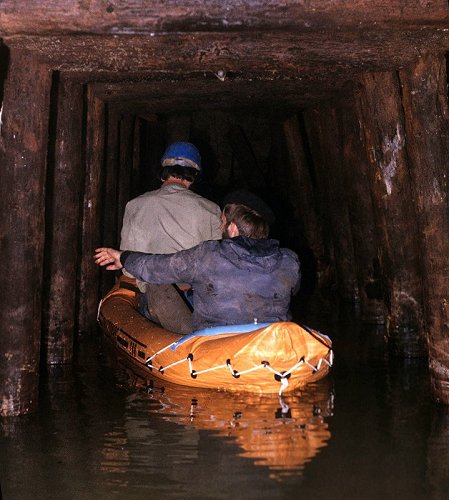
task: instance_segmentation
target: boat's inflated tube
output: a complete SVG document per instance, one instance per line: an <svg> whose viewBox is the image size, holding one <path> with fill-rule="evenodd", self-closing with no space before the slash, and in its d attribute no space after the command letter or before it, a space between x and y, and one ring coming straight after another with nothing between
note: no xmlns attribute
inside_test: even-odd
<svg viewBox="0 0 449 500"><path fill-rule="evenodd" d="M195 331L190 334L184 336L172 345L171 349L174 350L180 345L194 337L212 336L216 335L225 334L233 334L246 333L254 331L266 327L274 323L248 323L250 324L227 325L212 327L205 328Z"/></svg>

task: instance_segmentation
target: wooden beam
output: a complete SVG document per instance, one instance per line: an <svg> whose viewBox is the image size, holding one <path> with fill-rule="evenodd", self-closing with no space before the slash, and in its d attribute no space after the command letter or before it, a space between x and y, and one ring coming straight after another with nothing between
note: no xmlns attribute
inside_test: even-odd
<svg viewBox="0 0 449 500"><path fill-rule="evenodd" d="M338 126L336 113L334 108L327 105L305 112L305 116L313 160L314 169L316 173L317 190L321 193L319 203L322 219L327 226L322 230L327 233L327 245L329 249L329 257L336 270L337 285L339 294L345 302L355 304L358 300L358 287L355 273L354 252L345 191L342 180L340 131Z"/></svg>
<svg viewBox="0 0 449 500"><path fill-rule="evenodd" d="M0 35L19 33L97 33L122 34L143 33L149 35L156 32L203 30L223 31L264 29L268 31L285 29L298 30L319 30L326 26L332 26L336 29L347 26L365 29L375 24L389 24L399 22L428 23L447 20L448 8L446 0L430 0L418 3L412 0L356 0L349 2L342 0L311 0L303 3L296 0L271 1L261 0L246 0L235 3L210 0L206 3L202 0L137 1L109 2L94 0L87 2L71 2L67 0L47 0L44 4L38 0L2 0L0 7Z"/></svg>
<svg viewBox="0 0 449 500"><path fill-rule="evenodd" d="M449 33L443 28L430 26L418 29L372 29L335 32L331 30L307 33L295 32L263 31L255 33L250 31L221 33L211 32L178 33L160 33L153 36L132 35L114 36L108 35L96 36L89 34L78 36L63 35L57 36L17 36L3 38L7 46L30 50L39 58L61 71L81 72L86 71L94 72L98 80L103 72L139 74L158 71L163 78L165 71L180 76L195 71L217 74L221 70L226 75L252 75L274 80L284 78L310 79L310 75L340 74L345 71L353 73L376 69L380 70L412 60L427 50L443 50L449 46Z"/></svg>
<svg viewBox="0 0 449 500"><path fill-rule="evenodd" d="M434 400L449 405L449 292L448 283L449 261L449 213L448 209L449 187L448 169L449 147L449 115L448 106L446 61L444 57L429 56L421 59L412 67L402 70L399 75L403 91L403 109L405 117L405 132L410 139L407 143L407 153L410 165L410 173L415 194L414 201L416 209L423 260L422 278L425 292L427 332L429 345L429 361Z"/></svg>
<svg viewBox="0 0 449 500"><path fill-rule="evenodd" d="M0 141L0 213L0 246L1 250L0 269L2 284L0 319L2 330L0 337L0 416L25 414L36 409L38 397L39 365L41 330L42 285L45 227L45 195L47 138L51 81L51 69L39 64L25 53L12 51L10 55L9 67L4 89L1 118Z"/></svg>
<svg viewBox="0 0 449 500"><path fill-rule="evenodd" d="M87 101L86 137L85 152L85 179L82 222L81 251L79 286L79 304L78 308L79 314L78 325L80 332L90 332L95 326L99 295L99 269L94 263L92 256L95 249L102 244L101 216L102 216L104 144L105 125L104 120L104 103L93 96L91 87L87 87Z"/></svg>
<svg viewBox="0 0 449 500"><path fill-rule="evenodd" d="M45 275L46 279L46 298L44 310L43 353L48 364L59 364L71 361L73 354L73 338L75 327L76 309L77 265L79 261L79 250L78 246L79 236L81 197L83 190L82 182L84 178L82 164L83 86L63 76L54 83L56 87L55 100L55 115L50 139L49 172L47 184L47 235Z"/></svg>
<svg viewBox="0 0 449 500"><path fill-rule="evenodd" d="M338 117L340 125L342 142L341 150L342 156L341 162L342 170L343 191L348 205L348 211L354 250L354 258L359 291L361 320L366 323L383 324L386 318L386 311L382 286L382 278L378 261L378 242L376 237L369 177L369 163L363 137L362 125L359 119L356 100L352 99L347 105L337 108Z"/></svg>
<svg viewBox="0 0 449 500"><path fill-rule="evenodd" d="M380 252L379 256L385 287L385 298L388 306L387 329L389 344L393 353L403 357L418 357L426 355L426 347L423 320L423 304L421 266L421 255L417 229L417 215L410 181L406 151L407 139L404 128L400 88L396 73L366 74L361 80L363 86L360 96L360 114L370 166L369 172L372 189L374 213Z"/></svg>
<svg viewBox="0 0 449 500"><path fill-rule="evenodd" d="M308 289L312 290L315 284L322 288L329 285L328 281L330 276L325 270L329 269L329 259L327 258L317 202L314 191L314 185L311 173L311 166L308 161L304 148L304 138L297 115L294 115L283 121L282 126L287 152L287 158L285 162L285 172L280 174L284 179L285 184L282 190L293 209L294 217L300 224L302 234L291 235L290 240L302 239L302 254L310 248L310 257L304 270L307 274L304 278ZM315 277L316 267L320 272Z"/></svg>

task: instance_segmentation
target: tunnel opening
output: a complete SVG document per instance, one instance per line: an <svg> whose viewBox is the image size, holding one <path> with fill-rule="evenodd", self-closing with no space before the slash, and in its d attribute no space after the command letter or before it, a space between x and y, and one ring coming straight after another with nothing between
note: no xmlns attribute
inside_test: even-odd
<svg viewBox="0 0 449 500"><path fill-rule="evenodd" d="M293 165L283 129L291 122L298 124L299 110L264 112L258 108L240 109L209 109L177 113L169 109L144 117L137 115L127 114L125 108L116 113L111 105L107 105L105 125L106 149L103 165L102 203L104 210L100 226L102 234L97 243L118 247L125 202L146 192L160 187L161 156L166 146L175 140L187 140L196 145L202 154L204 168L201 179L192 186L192 190L221 206L226 193L236 188L245 188L261 196L272 208L276 217L276 223L271 231L271 236L279 240L281 245L292 249L299 254L302 265L302 285L294 305L296 310L303 312L316 286L317 278L316 259L304 232L306 213L302 213L298 205L298 197L292 177L299 165ZM110 273L102 273L100 289L103 295L113 283ZM300 136L289 141L304 143L307 139L300 126L296 126L293 131ZM311 168L304 154L304 163L300 166L309 175Z"/></svg>
<svg viewBox="0 0 449 500"><path fill-rule="evenodd" d="M301 108L290 107L277 95L276 88L265 81L258 89L259 106L232 106L233 99L241 100L241 86L225 92L214 90L217 105L212 107L202 92L196 93L196 81L152 81L147 85L140 82L137 94L127 92L132 86L129 82L112 84L80 83L72 74L64 75L62 83L55 77L53 81L52 106L55 111L62 103L54 104L62 88L74 86L82 90L82 101L74 105L83 110L78 122L79 167L72 174L79 184L77 199L72 200L81 223L76 296L79 332L92 329L91 315L87 314L114 283L112 274L87 271L92 266L89 252L100 244L118 246L124 209L127 201L160 185L160 158L165 147L174 140L189 140L198 146L204 157L204 178L192 189L221 205L225 193L234 188L245 187L263 197L275 211L277 222L271 233L281 244L297 252L302 263L303 281L299 294L292 304L299 316L305 312L315 290L339 299L325 309L335 314L341 303L360 310L360 285L355 270L349 270L354 257L353 240L356 229L348 211L349 191L354 188L354 171L359 160L350 156L359 154L366 145L357 126L357 104L351 87L336 100ZM362 286L368 302L386 304L384 292L372 294L383 281L382 289L389 291L379 273L378 251L374 243L370 251L369 276ZM72 106L61 116L60 129L50 120L49 164L58 162L54 151L66 141L60 130L72 131ZM48 205L47 243L51 244L55 209L51 205L55 192L49 189L46 196ZM376 304L373 316L365 312L365 321L383 324L387 317ZM369 199L374 196L369 184L365 183L356 196ZM170 105L167 85L173 90L182 87L182 93ZM356 142L360 151L345 157L348 144ZM359 200L353 200L352 217L356 217ZM91 292L92 288L99 290L96 298ZM50 244L47 260L52 261ZM289 98L294 101L294 93L290 90ZM79 171L84 171L84 179L80 179ZM47 275L51 281L52 272L48 270ZM392 85L400 85L398 78ZM346 112L350 118L346 124Z"/></svg>

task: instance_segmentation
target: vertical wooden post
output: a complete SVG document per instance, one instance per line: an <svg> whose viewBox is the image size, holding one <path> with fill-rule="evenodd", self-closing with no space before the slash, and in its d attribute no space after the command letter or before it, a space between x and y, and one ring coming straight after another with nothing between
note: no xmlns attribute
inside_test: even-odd
<svg viewBox="0 0 449 500"><path fill-rule="evenodd" d="M120 122L119 141L120 146L119 150L120 152L120 164L125 167L127 175L131 177L131 188L133 197L141 194L146 191L145 186L142 186L142 179L140 175L136 175L136 172L133 167L134 149L134 123L135 121L134 116L127 114L121 116Z"/></svg>
<svg viewBox="0 0 449 500"><path fill-rule="evenodd" d="M274 207L278 206L281 214L276 223L277 228L282 244L296 251L301 263L301 288L295 300L303 313L316 288L326 288L333 277L333 273L328 272L331 268L325 246L322 231L322 225L319 220L319 214L311 172L311 166L305 150L306 140L305 133L301 125L301 115L293 114L281 121L279 125L273 124L273 141L271 147L274 161L273 168L269 168L268 173L272 175L267 181L273 194Z"/></svg>
<svg viewBox="0 0 449 500"><path fill-rule="evenodd" d="M282 123L282 127L288 153L288 170L283 177L287 181L285 187L287 197L293 208L295 219L301 221L306 242L315 257L319 269L324 269L327 261L322 234L322 227L319 221L316 200L314 195L312 179L304 150L303 138L301 132L297 115L293 115L287 119ZM318 281L318 286L326 286L325 280ZM319 276L323 277L327 273L323 273Z"/></svg>
<svg viewBox="0 0 449 500"><path fill-rule="evenodd" d="M363 124L366 146L370 162L370 175L380 253L379 257L386 286L388 310L387 333L391 351L399 356L410 357L425 356L426 350L423 324L422 293L422 279L420 271L420 247L418 242L416 213L412 193L405 149L406 141L403 120L401 99L397 76L395 73L367 74L361 78L362 86L360 97L360 118Z"/></svg>
<svg viewBox="0 0 449 500"><path fill-rule="evenodd" d="M2 329L0 340L0 416L17 415L33 411L37 405L38 391L41 321L43 261L45 233L45 194L47 138L51 81L51 70L23 52L11 49L9 67L4 89L0 135L0 248L0 274L2 278L2 287L0 311L0 322Z"/></svg>
<svg viewBox="0 0 449 500"><path fill-rule="evenodd" d="M44 326L43 331L43 354L48 364L68 363L73 357L73 336L75 328L76 310L76 297L78 258L78 241L80 221L80 209L83 175L81 155L82 147L83 97L83 86L61 74L59 81L54 80L57 91L54 95L55 99L55 115L52 130L53 154L49 155L49 169L47 192L47 235L45 277L47 294L43 311Z"/></svg>
<svg viewBox="0 0 449 500"><path fill-rule="evenodd" d="M104 194L102 221L101 245L118 248L120 241L119 234L121 223L118 219L118 211L117 207L118 197L118 188L120 181L118 168L119 164L119 126L120 116L115 109L108 106L106 109L106 133L105 142L106 146L105 157ZM101 277L100 295L104 296L106 292L110 289L115 279L114 273L106 272L102 272Z"/></svg>
<svg viewBox="0 0 449 500"><path fill-rule="evenodd" d="M330 240L329 246L333 248L334 258L334 264L337 270L337 280L339 293L343 300L349 303L355 303L358 299L358 289L354 266L354 253L352 241L351 227L348 214L345 192L343 188L341 169L341 156L338 124L335 109L328 107L324 107L309 111L305 114L317 178L317 182L322 193L322 210L329 222L328 229Z"/></svg>
<svg viewBox="0 0 449 500"><path fill-rule="evenodd" d="M361 318L363 322L377 324L384 324L386 314L382 284L378 259L378 254L374 223L372 202L368 172L369 168L366 151L362 136L359 119L356 112L356 104L354 100L346 105L338 108L338 113L341 130L342 146L342 171L343 189L347 200L349 217L351 224L354 249L354 255L359 292Z"/></svg>
<svg viewBox="0 0 449 500"><path fill-rule="evenodd" d="M103 218L103 224L102 245L116 247L118 243L117 238L117 199L118 185L120 181L118 174L119 156L119 125L120 115L113 109L107 106L107 117L106 136L105 140L106 146L105 159L104 192L104 200L103 207L104 211Z"/></svg>
<svg viewBox="0 0 449 500"><path fill-rule="evenodd" d="M104 103L94 95L92 88L88 84L87 89L87 114L85 160L85 179L82 224L81 255L79 289L79 330L83 332L89 331L95 327L98 304L100 296L99 271L92 258L94 249L102 244L101 214L102 196L102 176L104 156Z"/></svg>
<svg viewBox="0 0 449 500"><path fill-rule="evenodd" d="M407 137L411 140L407 142L407 152L410 164L410 171L415 193L415 201L423 260L423 276L426 310L426 322L429 345L429 360L433 395L436 400L449 405L449 292L448 281L449 259L449 212L448 208L449 186L448 161L449 155L449 116L448 107L446 63L444 56L429 56L420 60L413 66L400 71L400 79L403 89L403 105Z"/></svg>
<svg viewBox="0 0 449 500"><path fill-rule="evenodd" d="M125 155L122 154L122 148L121 139L122 135L121 128L121 120L118 125L119 126L118 135L118 149L119 153L118 158L118 180L117 207L118 235L120 241L120 236L125 208L127 203L132 197L131 189L132 183L132 179L138 177L140 162L135 163L136 157L135 147L139 148L140 142L140 125L137 124L133 138L133 162L132 166L127 163ZM140 124L140 120L135 121Z"/></svg>
<svg viewBox="0 0 449 500"><path fill-rule="evenodd" d="M161 159L166 147L168 144L166 139L165 130L157 120L152 117L148 117L144 120L140 120L136 121L135 132L135 148L137 139L139 139L139 156L138 161L134 163L133 175L141 179L142 188L141 192L157 189L161 186ZM209 172L209 164L205 169ZM204 161L204 153L202 156Z"/></svg>

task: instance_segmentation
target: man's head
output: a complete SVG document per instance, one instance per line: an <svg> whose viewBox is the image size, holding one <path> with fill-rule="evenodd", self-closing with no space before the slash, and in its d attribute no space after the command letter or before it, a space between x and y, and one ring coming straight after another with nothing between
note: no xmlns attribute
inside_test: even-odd
<svg viewBox="0 0 449 500"><path fill-rule="evenodd" d="M189 183L193 183L197 178L201 171L201 157L197 148L192 144L188 142L176 142L168 146L161 159L162 170L161 175L162 180L165 181L171 177L187 181Z"/></svg>
<svg viewBox="0 0 449 500"><path fill-rule="evenodd" d="M223 238L228 238L240 235L256 239L263 239L268 237L269 233L270 225L274 223L275 218L273 213L266 203L254 194L244 189L240 189L232 192L225 197L222 218L222 226Z"/></svg>

